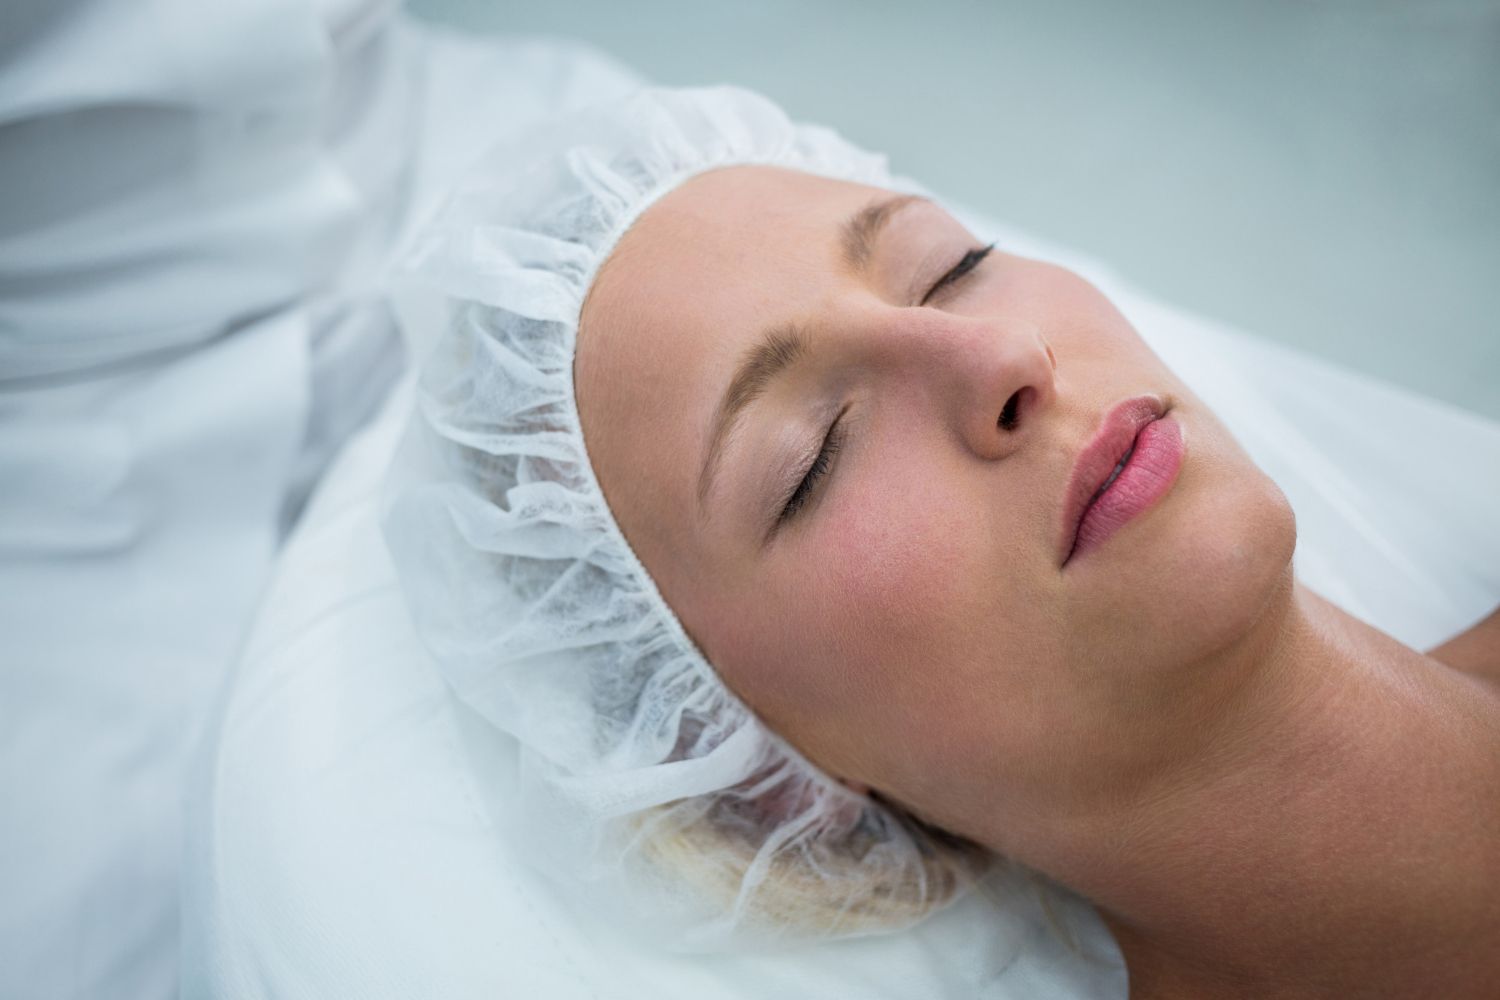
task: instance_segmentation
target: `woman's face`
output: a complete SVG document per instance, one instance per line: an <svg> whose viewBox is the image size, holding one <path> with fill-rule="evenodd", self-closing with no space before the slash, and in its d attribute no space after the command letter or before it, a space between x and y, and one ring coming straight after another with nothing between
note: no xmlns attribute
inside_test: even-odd
<svg viewBox="0 0 1500 1000"><path fill-rule="evenodd" d="M930 821L1026 859L1026 842L1130 789L1181 752L1195 719L1223 688L1214 666L1243 637L1288 578L1294 528L1284 498L1098 290L1066 269L984 246L935 203L775 168L741 167L701 174L646 210L604 267L584 308L575 370L583 429L601 485L622 528L688 630L727 682L766 722L833 775L875 790ZM1078 458L1119 403L1154 396L1181 442L1181 464L1158 468L1157 498L1098 541L1070 554L1077 518L1067 515Z"/></svg>

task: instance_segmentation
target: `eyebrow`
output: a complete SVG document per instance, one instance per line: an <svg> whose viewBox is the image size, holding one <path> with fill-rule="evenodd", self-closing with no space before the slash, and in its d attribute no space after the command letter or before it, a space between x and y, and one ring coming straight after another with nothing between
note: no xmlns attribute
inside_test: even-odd
<svg viewBox="0 0 1500 1000"><path fill-rule="evenodd" d="M806 334L798 327L789 324L769 329L759 342L745 353L719 404L699 480L698 496L700 508L706 503L719 463L723 441L743 410L764 393L774 379L794 366L799 359L806 354L809 346Z"/></svg>
<svg viewBox="0 0 1500 1000"><path fill-rule="evenodd" d="M794 324L784 324L767 330L757 344L744 353L721 399L714 418L699 479L698 496L700 511L704 510L720 463L724 441L745 409L765 392L775 379L793 368L808 352L810 344L806 333ZM865 271L874 253L881 231L899 210L913 203L929 200L917 195L897 195L874 201L857 211L841 226L839 243L845 265L856 274Z"/></svg>
<svg viewBox="0 0 1500 1000"><path fill-rule="evenodd" d="M872 202L849 218L842 227L841 244L844 261L849 268L857 273L865 270L873 254L880 232L896 213L911 204L929 200L918 195L899 195Z"/></svg>

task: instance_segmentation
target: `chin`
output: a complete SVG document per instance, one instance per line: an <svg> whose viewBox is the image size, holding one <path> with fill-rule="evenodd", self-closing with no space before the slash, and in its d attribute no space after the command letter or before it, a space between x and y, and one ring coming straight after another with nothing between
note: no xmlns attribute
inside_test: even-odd
<svg viewBox="0 0 1500 1000"><path fill-rule="evenodd" d="M1162 552L1166 563L1163 598L1176 607L1162 638L1167 640L1169 660L1190 665L1214 656L1252 632L1279 595L1287 595L1296 541L1295 514L1281 489L1259 469L1249 464L1249 474L1236 476L1230 489L1221 482L1214 490L1192 497Z"/></svg>

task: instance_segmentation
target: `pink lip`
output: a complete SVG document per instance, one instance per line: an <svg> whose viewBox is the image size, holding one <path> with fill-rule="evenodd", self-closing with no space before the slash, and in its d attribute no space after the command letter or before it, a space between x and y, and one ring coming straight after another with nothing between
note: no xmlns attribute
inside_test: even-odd
<svg viewBox="0 0 1500 1000"><path fill-rule="evenodd" d="M1169 407L1157 396L1142 396L1119 403L1106 414L1096 434L1078 457L1064 497L1059 548L1063 567L1102 543L1133 518L1151 507L1171 489L1183 460L1184 448L1180 424L1167 417ZM1127 452L1131 458L1107 489L1100 491Z"/></svg>

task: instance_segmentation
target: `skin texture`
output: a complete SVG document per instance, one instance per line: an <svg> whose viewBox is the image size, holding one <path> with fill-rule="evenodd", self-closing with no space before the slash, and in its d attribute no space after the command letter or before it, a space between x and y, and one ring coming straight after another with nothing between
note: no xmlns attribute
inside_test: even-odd
<svg viewBox="0 0 1500 1000"><path fill-rule="evenodd" d="M584 435L611 509L669 602L731 689L827 772L1050 875L1094 899L1124 951L1135 996L1406 996L1480 996L1499 971L1500 927L1500 807L1500 695L1481 671L1465 673L1402 646L1305 591L1291 575L1295 522L1281 493L1098 291L1067 269L997 251L920 303L978 241L937 206L920 200L891 208L857 254L844 237L850 219L891 193L783 170L744 166L691 179L644 212L601 272L583 312L575 370ZM1073 464L1111 406L1142 394L1161 398L1181 430L1187 454L1168 494L1097 548L1067 563L1061 513ZM763 333L796 328L807 344L793 370L769 382L730 431L706 494L700 470L725 385ZM840 445L795 516L772 528L837 415Z"/></svg>

